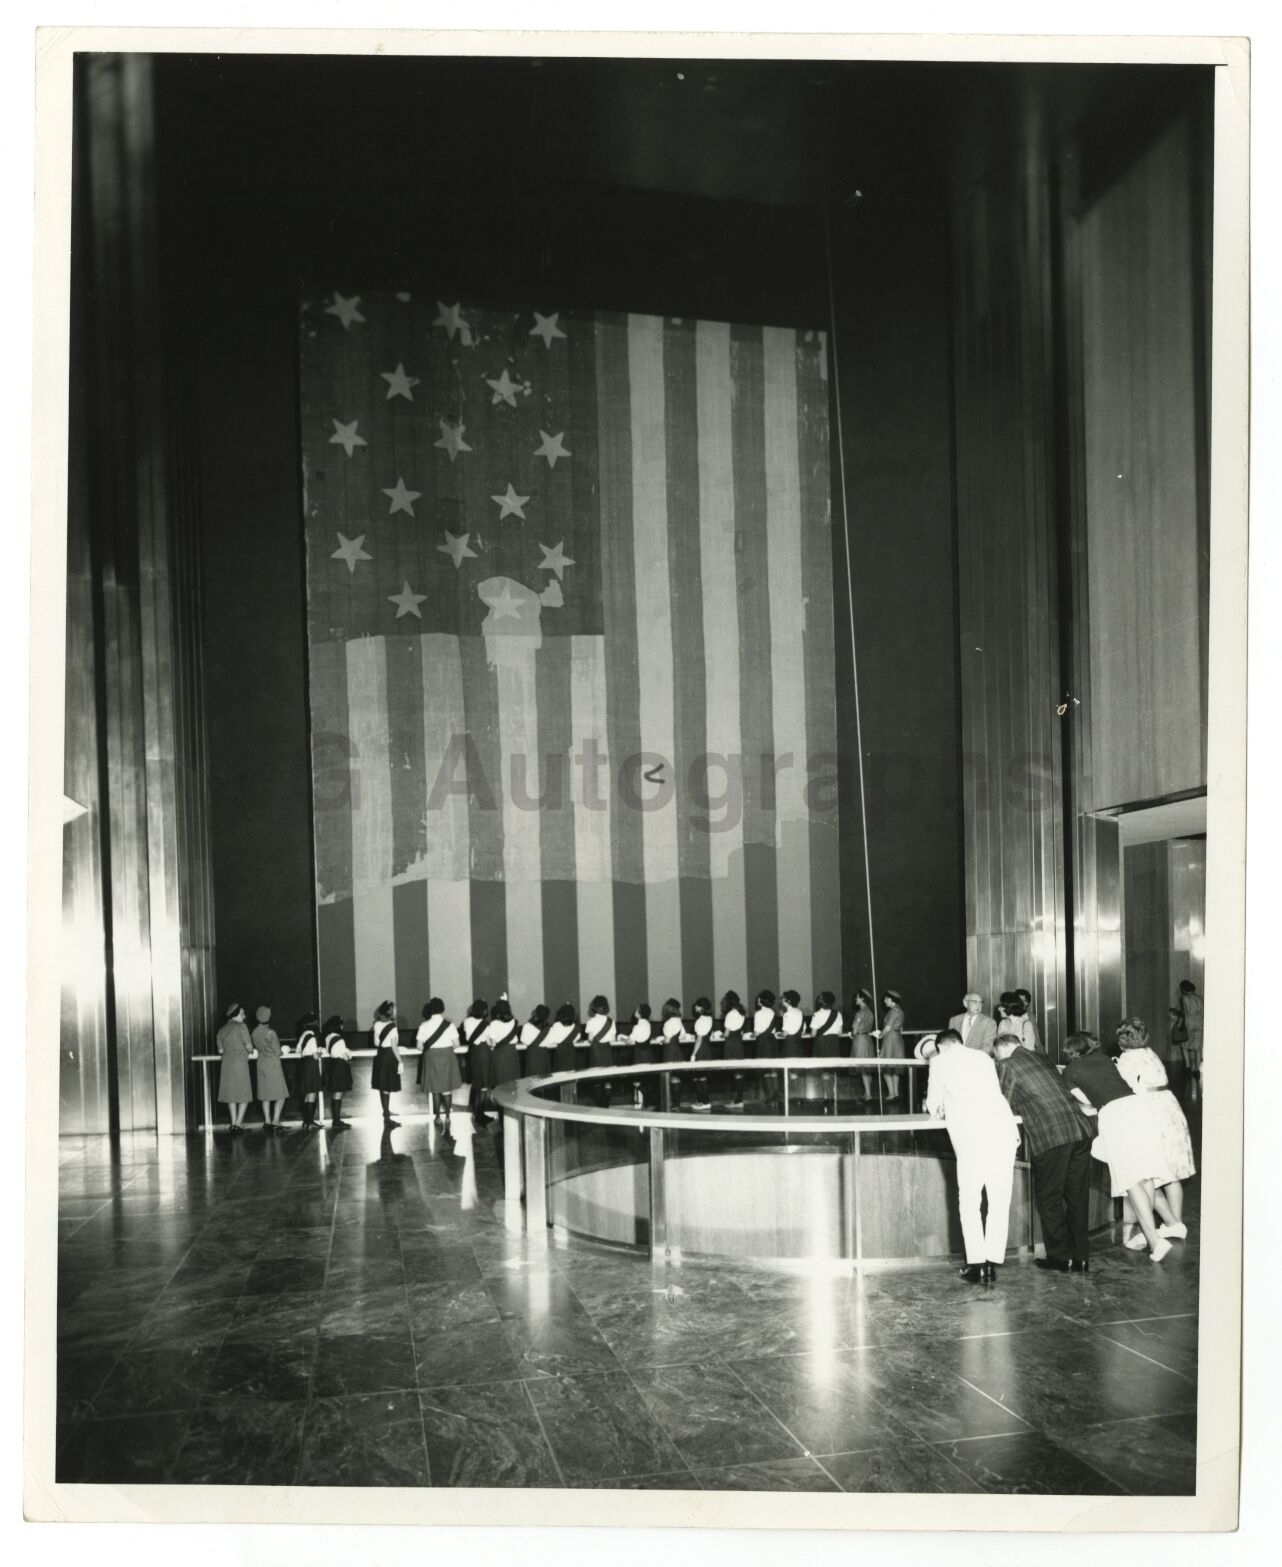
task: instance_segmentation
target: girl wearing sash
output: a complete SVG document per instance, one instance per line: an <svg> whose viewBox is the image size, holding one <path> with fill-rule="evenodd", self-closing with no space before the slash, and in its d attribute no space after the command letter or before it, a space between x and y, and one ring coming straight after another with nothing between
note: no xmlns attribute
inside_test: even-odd
<svg viewBox="0 0 1282 1567"><path fill-rule="evenodd" d="M633 1064L650 1064L658 1060L658 1047L652 1024L652 1009L648 1003L638 1003L634 1011L632 1027L629 1036ZM634 1103L637 1108L643 1108L645 1103L644 1079L638 1078L632 1081Z"/></svg>
<svg viewBox="0 0 1282 1567"><path fill-rule="evenodd" d="M478 998L470 1006L460 1027L460 1042L461 1048L459 1063L464 1082L470 1086L473 1080L472 1073L472 1046L484 1026L488 1016L488 1007L485 1001Z"/></svg>
<svg viewBox="0 0 1282 1567"><path fill-rule="evenodd" d="M416 1033L416 1042L423 1052L420 1061L420 1079L431 1100L434 1120L448 1123L452 1107L452 1094L464 1085L455 1052L459 1043L458 1029L446 1018L443 1000L433 996L422 1009L422 1021Z"/></svg>
<svg viewBox="0 0 1282 1567"><path fill-rule="evenodd" d="M757 995L753 1021L753 1033L755 1037L755 1055L757 1059L776 1058L780 1055L780 1042L777 1035L779 1017L776 1008L776 998L773 992L766 988Z"/></svg>
<svg viewBox="0 0 1282 1567"><path fill-rule="evenodd" d="M831 1058L841 1055L840 1041L844 1030L843 1017L837 1005L834 993L829 990L822 990L816 997L816 1005L810 1021L811 1055L816 1058Z"/></svg>
<svg viewBox="0 0 1282 1567"><path fill-rule="evenodd" d="M523 1051L522 1077L538 1077L548 1075L553 1069L552 1049L549 1042L553 1026L549 1007L544 1003L533 1008L529 1021L523 1027L521 1033L521 1043Z"/></svg>
<svg viewBox="0 0 1282 1567"><path fill-rule="evenodd" d="M508 999L504 995L495 1004L490 1021L485 1032L491 1051L491 1088L516 1080L522 1074L517 1044L521 1027L514 1017ZM488 1108L499 1109L490 1098Z"/></svg>
<svg viewBox="0 0 1282 1567"><path fill-rule="evenodd" d="M861 988L855 993L851 1029L851 1057L858 1059L871 1059L877 1055L876 1042L874 1035L876 1024L873 997L867 989ZM866 1071L860 1074L865 1098L872 1100L875 1096L872 1073Z"/></svg>
<svg viewBox="0 0 1282 1567"><path fill-rule="evenodd" d="M243 1128L243 1119L252 1095L249 1060L252 1045L250 1033L246 1026L244 1008L239 1004L232 1004L226 1009L225 1020L216 1037L216 1048L221 1059L217 1099L229 1107L230 1131L239 1133Z"/></svg>
<svg viewBox="0 0 1282 1567"><path fill-rule="evenodd" d="M399 1092L401 1087L399 1033L395 1018L395 1002L387 999L376 1009L372 1027L372 1041L376 1052L371 1075L371 1085L380 1095L384 1122L389 1126L399 1125L392 1118L390 1110L390 1094Z"/></svg>
<svg viewBox="0 0 1282 1567"><path fill-rule="evenodd" d="M467 1050L462 1073L469 1088L469 1105L474 1123L484 1121L482 1104L485 1091L488 1086L489 1048L482 1040L489 1013L488 1004L480 997L473 1001L460 1027L461 1041Z"/></svg>
<svg viewBox="0 0 1282 1567"><path fill-rule="evenodd" d="M721 1000L722 1060L736 1061L746 1059L745 1033L747 1024L747 1017L737 992L729 989ZM741 1108L743 1101L743 1076L736 1073L733 1078L733 1104Z"/></svg>
<svg viewBox="0 0 1282 1567"><path fill-rule="evenodd" d="M780 1039L780 1052L784 1057L795 1058L802 1054L801 1036L804 1029L805 1018L800 1005L800 995L795 989L789 989L782 994L781 999L783 1007L779 1023Z"/></svg>
<svg viewBox="0 0 1282 1567"><path fill-rule="evenodd" d="M575 1007L567 1001L558 1010L555 1022L548 1035L547 1046L552 1051L554 1070L559 1073L576 1071L578 1066L577 1053L577 1042L581 1031Z"/></svg>
<svg viewBox="0 0 1282 1567"><path fill-rule="evenodd" d="M692 1015L693 1044L690 1061L717 1059L715 1053L717 1046L712 1039L714 1023L711 1000L706 997L698 997L693 1004ZM696 1096L695 1109L710 1109L709 1084L707 1075L694 1077Z"/></svg>
<svg viewBox="0 0 1282 1567"><path fill-rule="evenodd" d="M351 1052L343 1036L343 1021L341 1015L332 1015L323 1026L325 1052L324 1073L325 1087L331 1098L332 1122L334 1131L343 1129L348 1125L340 1119L343 1095L352 1088Z"/></svg>
<svg viewBox="0 0 1282 1567"><path fill-rule="evenodd" d="M309 1013L299 1019L297 1025L298 1076L297 1094L302 1103L303 1131L315 1129L317 1125L317 1101L322 1085L320 1046L317 1030L320 1022L318 1013Z"/></svg>
<svg viewBox="0 0 1282 1567"><path fill-rule="evenodd" d="M598 994L592 1000L584 1030L587 1052L587 1065L592 1068L613 1066L612 1045L615 1033L608 1000L604 995ZM602 1108L609 1106L611 1091L609 1079L596 1083L597 1099Z"/></svg>
<svg viewBox="0 0 1282 1567"><path fill-rule="evenodd" d="M886 1008L881 1024L879 1054L884 1059L903 1059L905 1054L902 1030L905 1016L898 991L886 990L883 997L883 1003ZM902 1082L900 1073L891 1073L886 1075L887 1098L892 1101L900 1098Z"/></svg>
<svg viewBox="0 0 1282 1567"><path fill-rule="evenodd" d="M679 1064L689 1058L684 1042L687 1037L681 1004L677 998L671 997L663 1005L659 1052L660 1060L666 1064ZM677 1077L673 1083L673 1091L670 1096L671 1102L679 1108L681 1079Z"/></svg>
<svg viewBox="0 0 1282 1567"><path fill-rule="evenodd" d="M287 1090L281 1060L281 1044L278 1036L270 1024L271 1009L261 1005L256 1012L256 1026L252 1034L252 1044L258 1056L257 1082L259 1098L263 1105L264 1130L274 1133L279 1125L287 1094Z"/></svg>

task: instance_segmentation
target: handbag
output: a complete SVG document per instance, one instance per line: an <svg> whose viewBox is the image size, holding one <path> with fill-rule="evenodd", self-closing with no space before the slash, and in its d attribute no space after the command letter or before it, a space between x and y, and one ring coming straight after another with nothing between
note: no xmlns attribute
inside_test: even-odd
<svg viewBox="0 0 1282 1567"><path fill-rule="evenodd" d="M1186 1019L1182 1009L1181 1009L1171 1028L1170 1035L1170 1042L1174 1045L1185 1045L1188 1041L1188 1035Z"/></svg>

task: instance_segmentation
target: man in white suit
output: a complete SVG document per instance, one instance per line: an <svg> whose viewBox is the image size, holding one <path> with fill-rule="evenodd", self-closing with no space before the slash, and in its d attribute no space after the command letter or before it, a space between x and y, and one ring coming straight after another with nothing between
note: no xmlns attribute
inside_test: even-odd
<svg viewBox="0 0 1282 1567"><path fill-rule="evenodd" d="M994 1018L983 1012L983 998L977 993L970 993L963 997L963 1011L949 1019L949 1029L957 1032L963 1045L992 1056L998 1027Z"/></svg>
<svg viewBox="0 0 1282 1567"><path fill-rule="evenodd" d="M968 1283L994 1282L1006 1252L1015 1153L1018 1143L1018 1126L1002 1092L993 1060L980 1050L963 1047L959 1031L949 1028L936 1037L938 1053L930 1064L926 1106L927 1113L945 1122L956 1157L960 1218L967 1261L960 1274ZM987 1221L981 1217L981 1196L987 1192Z"/></svg>

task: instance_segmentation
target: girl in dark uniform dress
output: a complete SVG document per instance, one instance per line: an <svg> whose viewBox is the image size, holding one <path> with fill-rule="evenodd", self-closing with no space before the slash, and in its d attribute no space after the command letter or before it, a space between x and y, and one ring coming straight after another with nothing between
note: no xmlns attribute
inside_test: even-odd
<svg viewBox="0 0 1282 1567"><path fill-rule="evenodd" d="M256 1026L251 1036L254 1049L258 1055L257 1078L257 1093L263 1106L264 1130L273 1133L277 1130L288 1092L281 1061L281 1046L279 1037L270 1025L271 1008L261 1005L256 1012Z"/></svg>
<svg viewBox="0 0 1282 1567"><path fill-rule="evenodd" d="M731 989L722 997L721 1008L722 1060L737 1061L745 1059L747 1055L745 1037L747 1019L738 993ZM743 1077L739 1074L733 1074L733 1105L740 1108L743 1103Z"/></svg>
<svg viewBox="0 0 1282 1567"><path fill-rule="evenodd" d="M781 1043L778 1035L779 1019L774 991L767 989L760 992L756 999L752 1025L754 1040L753 1053L758 1060L779 1058L781 1054ZM772 1104L781 1099L779 1074L774 1072L760 1074L760 1085L764 1098Z"/></svg>
<svg viewBox="0 0 1282 1567"><path fill-rule="evenodd" d="M489 1062L489 1046L481 1043L489 1015L488 1003L478 997L471 1004L460 1028L461 1040L468 1048L463 1073L469 1088L469 1105L474 1123L484 1123L483 1100L488 1086Z"/></svg>
<svg viewBox="0 0 1282 1567"><path fill-rule="evenodd" d="M300 1018L296 1026L298 1059L297 1095L302 1103L303 1131L315 1129L317 1125L317 1101L322 1085L319 1038L317 1032L320 1020L317 1013L309 1013Z"/></svg>
<svg viewBox="0 0 1282 1567"><path fill-rule="evenodd" d="M341 1107L344 1094L352 1089L351 1053L343 1034L343 1021L341 1015L333 1015L325 1021L323 1030L325 1051L324 1086L330 1096L333 1129L337 1131L345 1128L349 1124L341 1120Z"/></svg>
<svg viewBox="0 0 1282 1567"><path fill-rule="evenodd" d="M380 1095L384 1122L390 1126L400 1124L393 1120L390 1110L390 1095L401 1090L400 1057L398 1043L399 1032L395 1019L395 1002L388 1000L383 1002L375 1012L372 1028L372 1038L375 1054L370 1084Z"/></svg>
<svg viewBox="0 0 1282 1567"><path fill-rule="evenodd" d="M522 1027L521 1038L523 1049L523 1057L520 1076L525 1077L538 1077L548 1075L553 1069L553 1058L548 1042L552 1029L550 1009L546 1004L540 1004L533 1009L529 1021Z"/></svg>
<svg viewBox="0 0 1282 1567"><path fill-rule="evenodd" d="M805 1021L800 994L794 988L784 991L781 997L783 1008L779 1023L779 1054L788 1058L798 1058L803 1052L802 1036L804 1032Z"/></svg>
<svg viewBox="0 0 1282 1567"><path fill-rule="evenodd" d="M516 1081L521 1074L521 1066L517 1043L521 1028L514 1017L507 999L503 997L496 1002L486 1032L491 1051L491 1087L499 1087L506 1083ZM490 1108L498 1109L491 1098Z"/></svg>
<svg viewBox="0 0 1282 1567"><path fill-rule="evenodd" d="M654 1031L652 1020L652 1010L649 1003L641 1002L636 1006L629 1038L633 1065L648 1065L658 1061L660 1047ZM648 1074L633 1080L631 1084L635 1108L644 1108L646 1101L646 1084L657 1091L657 1081Z"/></svg>
<svg viewBox="0 0 1282 1567"><path fill-rule="evenodd" d="M842 1055L841 1045L844 1027L842 1015L836 1003L835 995L829 990L822 990L816 997L816 1006L811 1018L810 1029L812 1045L811 1054L813 1058L832 1058Z"/></svg>
<svg viewBox="0 0 1282 1567"><path fill-rule="evenodd" d="M902 1032L905 1018L900 995L896 990L886 990L883 997L883 1003L886 1009L882 1020L879 1053L883 1059L904 1059L905 1052ZM899 1100L902 1090L902 1073L886 1073L885 1078L886 1098L891 1101Z"/></svg>
<svg viewBox="0 0 1282 1567"><path fill-rule="evenodd" d="M584 1026L584 1034L587 1044L587 1065L591 1068L605 1068L614 1065L613 1054L614 1024L610 1011L609 1000L602 994L598 994L592 1000L589 1007L589 1014ZM595 1085L598 1104L603 1108L608 1107L611 1094L611 1085L608 1079L599 1082Z"/></svg>
<svg viewBox="0 0 1282 1567"><path fill-rule="evenodd" d="M713 1040L714 1022L712 1005L709 998L701 996L694 1001L692 1008L692 1025L693 1043L690 1058L691 1062L719 1059L720 1043ZM707 1075L694 1076L696 1098L695 1109L711 1109L709 1079Z"/></svg>
<svg viewBox="0 0 1282 1567"><path fill-rule="evenodd" d="M558 1073L575 1071L577 1067L577 1043L581 1030L575 1007L567 1001L558 1010L555 1023L549 1035L548 1045L552 1052L554 1070Z"/></svg>
<svg viewBox="0 0 1282 1567"><path fill-rule="evenodd" d="M664 1064L678 1064L689 1059L689 1047L681 1002L676 997L670 997L663 1005L659 1055ZM681 1097L681 1077L677 1076L672 1082L671 1103L679 1108Z"/></svg>
<svg viewBox="0 0 1282 1567"><path fill-rule="evenodd" d="M867 989L860 988L855 994L851 1026L851 1057L857 1059L870 1059L878 1055L874 1035L876 1024L873 997ZM864 1097L869 1100L875 1098L872 1072L864 1072L860 1074Z"/></svg>
<svg viewBox="0 0 1282 1567"><path fill-rule="evenodd" d="M432 996L422 1010L423 1021L417 1030L416 1041L423 1053L420 1062L421 1080L431 1100L434 1121L443 1120L447 1123L451 1112L452 1094L464 1085L455 1051L459 1041L458 1031L446 1017L443 999Z"/></svg>
<svg viewBox="0 0 1282 1567"><path fill-rule="evenodd" d="M216 1037L216 1048L221 1059L217 1099L229 1107L230 1122L229 1131L236 1132L243 1130L243 1119L252 1096L249 1056L252 1046L251 1037L245 1021L245 1012L241 1004L232 1004L226 1009L225 1020Z"/></svg>

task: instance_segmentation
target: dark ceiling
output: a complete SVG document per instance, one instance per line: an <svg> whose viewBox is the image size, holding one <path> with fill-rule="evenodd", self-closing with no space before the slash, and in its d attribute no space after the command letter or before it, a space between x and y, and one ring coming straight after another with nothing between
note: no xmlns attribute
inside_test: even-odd
<svg viewBox="0 0 1282 1567"><path fill-rule="evenodd" d="M811 206L827 197L891 205L940 191L963 133L988 123L1037 123L1049 148L1082 122L1098 122L1107 141L1110 118L1137 113L1186 87L1189 72L1173 68L970 66L930 64L664 60L204 55L160 57L160 85L172 106L168 131L183 136L188 163L209 188L290 183L306 169L309 181L328 179L338 196L352 197L361 188L465 185L470 188L583 183L773 206Z"/></svg>

